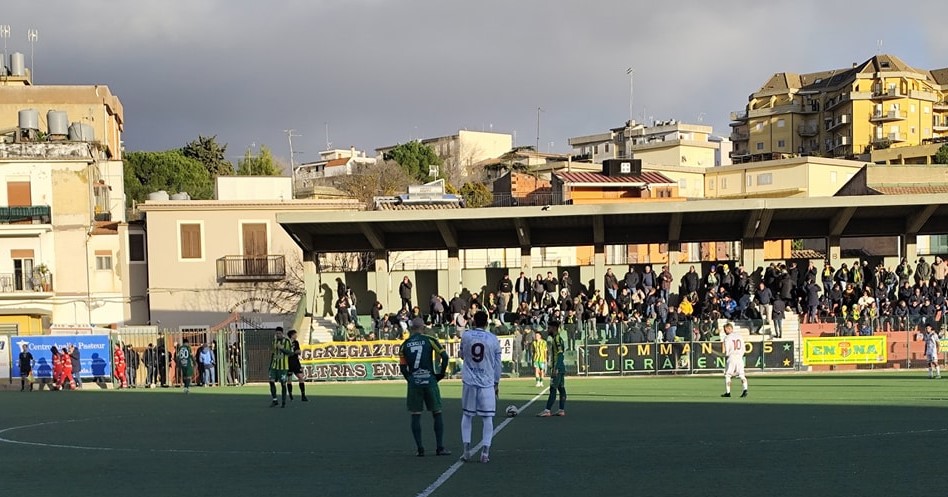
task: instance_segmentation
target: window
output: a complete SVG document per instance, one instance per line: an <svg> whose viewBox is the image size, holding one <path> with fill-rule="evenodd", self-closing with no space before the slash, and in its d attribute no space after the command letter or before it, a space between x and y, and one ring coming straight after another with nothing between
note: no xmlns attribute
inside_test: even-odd
<svg viewBox="0 0 948 497"><path fill-rule="evenodd" d="M708 189L710 190L714 190L716 187L716 180L713 178L708 181Z"/></svg>
<svg viewBox="0 0 948 497"><path fill-rule="evenodd" d="M95 253L96 270L101 271L111 271L113 268L113 263L112 256L111 252L107 251L98 251L98 249Z"/></svg>
<svg viewBox="0 0 948 497"><path fill-rule="evenodd" d="M831 171L830 174L830 180L833 184L837 183L837 172L835 171Z"/></svg>
<svg viewBox="0 0 948 497"><path fill-rule="evenodd" d="M110 187L100 180L94 185L95 213L95 220L100 221L110 221L111 219L109 204L109 195Z"/></svg>
<svg viewBox="0 0 948 497"><path fill-rule="evenodd" d="M727 189L727 178L721 178L721 189Z"/></svg>
<svg viewBox="0 0 948 497"><path fill-rule="evenodd" d="M763 123L756 123L755 127L755 131L761 131L763 128Z"/></svg>
<svg viewBox="0 0 948 497"><path fill-rule="evenodd" d="M31 193L31 183L28 181L7 181L7 206L12 207L32 206Z"/></svg>
<svg viewBox="0 0 948 497"><path fill-rule="evenodd" d="M596 154L600 153L599 152L599 146L597 145L595 145L593 149L593 153Z"/></svg>
<svg viewBox="0 0 948 497"><path fill-rule="evenodd" d="M746 186L749 187L753 186L753 178L751 175L747 175L746 178Z"/></svg>
<svg viewBox="0 0 948 497"><path fill-rule="evenodd" d="M910 126L910 134L914 134L913 135L916 133L916 129L913 125L911 128Z"/></svg>
<svg viewBox="0 0 948 497"><path fill-rule="evenodd" d="M916 112L916 108L915 104L911 104L910 107L910 111L911 113L915 113Z"/></svg>
<svg viewBox="0 0 948 497"><path fill-rule="evenodd" d="M604 151L605 153L609 153L610 149L610 144L606 143L604 146Z"/></svg>
<svg viewBox="0 0 948 497"><path fill-rule="evenodd" d="M924 128L924 132L923 137L931 137L931 129L929 128Z"/></svg>
<svg viewBox="0 0 948 497"><path fill-rule="evenodd" d="M621 163L620 164L620 172L626 174L631 174L631 163L629 162L623 162Z"/></svg>
<svg viewBox="0 0 948 497"><path fill-rule="evenodd" d="M129 234L129 262L146 262L144 234Z"/></svg>
<svg viewBox="0 0 948 497"><path fill-rule="evenodd" d="M201 224L195 223L180 223L180 259L203 259L202 251L201 228Z"/></svg>
<svg viewBox="0 0 948 497"><path fill-rule="evenodd" d="M763 185L771 185L773 181L772 173L762 173L757 175L757 182L758 186Z"/></svg>
<svg viewBox="0 0 948 497"><path fill-rule="evenodd" d="M785 123L786 124L784 119L778 119L777 122L777 126L778 128L782 128L785 127Z"/></svg>
<svg viewBox="0 0 948 497"><path fill-rule="evenodd" d="M34 289L34 252L30 249L19 249L17 250L11 250L11 258L13 262L13 270L12 281L7 281L5 277L2 277L2 285L4 291L29 291Z"/></svg>
<svg viewBox="0 0 948 497"><path fill-rule="evenodd" d="M678 186L680 190L683 190L687 188L687 180L684 178L682 178L678 180Z"/></svg>
<svg viewBox="0 0 948 497"><path fill-rule="evenodd" d="M924 106L923 109L923 113L925 114L929 114L930 112L930 107L926 106Z"/></svg>
<svg viewBox="0 0 948 497"><path fill-rule="evenodd" d="M756 149L759 150L763 150L764 148L764 143L762 142L757 142L756 145Z"/></svg>
<svg viewBox="0 0 948 497"><path fill-rule="evenodd" d="M785 148L786 145L785 140L778 140L778 145L777 143L778 148Z"/></svg>

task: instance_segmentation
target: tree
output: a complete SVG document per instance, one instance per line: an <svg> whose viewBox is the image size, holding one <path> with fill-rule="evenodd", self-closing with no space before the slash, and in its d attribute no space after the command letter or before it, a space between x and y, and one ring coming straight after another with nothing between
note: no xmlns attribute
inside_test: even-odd
<svg viewBox="0 0 948 497"><path fill-rule="evenodd" d="M393 161L403 168L415 181L425 183L433 179L429 175L429 166L434 165L441 167L443 161L434 151L431 147L418 141L413 141L396 146L382 157L386 161Z"/></svg>
<svg viewBox="0 0 948 497"><path fill-rule="evenodd" d="M337 186L341 190L363 203L369 209L375 196L391 196L404 193L409 185L415 181L405 170L396 163L391 161L382 161L374 164L357 165L351 175L341 177Z"/></svg>
<svg viewBox="0 0 948 497"><path fill-rule="evenodd" d="M493 201L493 194L483 183L469 182L461 186L460 193L465 202L465 206L470 208L483 207L488 207L492 205Z"/></svg>
<svg viewBox="0 0 948 497"><path fill-rule="evenodd" d="M214 191L210 175L201 162L187 157L179 150L160 152L131 152L124 155L124 178L126 194L131 207L131 201L143 202L149 193L162 190L172 193L186 192L194 199L210 199Z"/></svg>
<svg viewBox="0 0 948 497"><path fill-rule="evenodd" d="M226 154L227 144L222 145L216 142L216 135L211 137L199 136L198 139L190 142L182 149L182 153L189 158L195 159L203 163L212 178L219 176L233 175L235 173L233 165L230 161L226 160Z"/></svg>
<svg viewBox="0 0 948 497"><path fill-rule="evenodd" d="M948 143L940 147L936 153L934 157L934 164L948 164Z"/></svg>
<svg viewBox="0 0 948 497"><path fill-rule="evenodd" d="M252 151L249 147L242 158L238 161L237 174L248 176L283 176L283 170L272 155L269 148L265 146L261 146L259 155L253 155Z"/></svg>

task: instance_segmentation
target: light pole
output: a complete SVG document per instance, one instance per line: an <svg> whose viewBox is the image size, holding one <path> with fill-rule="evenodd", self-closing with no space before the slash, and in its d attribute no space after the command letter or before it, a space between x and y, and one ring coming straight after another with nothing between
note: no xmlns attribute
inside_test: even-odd
<svg viewBox="0 0 948 497"><path fill-rule="evenodd" d="M296 179L294 159L294 154L292 140L293 137L299 137L302 135L294 134L295 130L293 129L285 129L283 132L287 134L289 145L291 175L292 193L292 197L295 198L296 183Z"/></svg>
<svg viewBox="0 0 948 497"><path fill-rule="evenodd" d="M3 40L3 59L0 63L0 68L3 72L2 76L6 77L7 49L7 40L10 35L10 25L0 25L0 36Z"/></svg>
<svg viewBox="0 0 948 497"><path fill-rule="evenodd" d="M35 73L34 50L34 45L38 38L38 31L35 29L29 29L27 33L31 48L31 55L30 80L31 82L35 81Z"/></svg>

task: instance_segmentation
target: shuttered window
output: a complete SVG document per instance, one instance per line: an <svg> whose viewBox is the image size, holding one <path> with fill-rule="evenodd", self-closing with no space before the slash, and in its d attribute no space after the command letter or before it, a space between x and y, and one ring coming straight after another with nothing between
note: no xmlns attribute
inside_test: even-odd
<svg viewBox="0 0 948 497"><path fill-rule="evenodd" d="M181 240L180 255L181 259L202 259L201 234L201 225L196 223L182 223L180 226L180 242Z"/></svg>

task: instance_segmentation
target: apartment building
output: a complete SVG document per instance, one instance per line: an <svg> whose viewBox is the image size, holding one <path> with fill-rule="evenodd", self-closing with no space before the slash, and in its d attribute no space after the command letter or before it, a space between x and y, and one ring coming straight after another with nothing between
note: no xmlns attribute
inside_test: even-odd
<svg viewBox="0 0 948 497"><path fill-rule="evenodd" d="M215 200L172 200L159 194L139 205L145 216L147 237L149 310L151 322L165 328L192 331L206 330L235 317L238 327L303 326L298 306L303 295L303 259L301 249L275 221L276 213L333 209L361 209L361 205L351 200L292 200L290 177L222 176L216 179Z"/></svg>
<svg viewBox="0 0 948 497"><path fill-rule="evenodd" d="M499 157L513 149L513 136L507 133L484 132L461 130L456 134L419 140L422 144L427 145L445 162L445 166L457 168L462 171L469 173L476 164L482 161ZM398 145L392 145L376 149L377 158L381 158Z"/></svg>
<svg viewBox="0 0 948 497"><path fill-rule="evenodd" d="M744 110L731 113L732 140L734 144L732 156L735 162L757 161L794 155L868 159L873 151L915 146L948 138L948 69L923 70L912 68L894 55L878 55L852 67L802 74L785 72L774 74L751 96Z"/></svg>
<svg viewBox="0 0 948 497"><path fill-rule="evenodd" d="M570 138L569 142L577 159L600 163L607 159L620 158L634 158L640 160L644 168L658 168L666 166L697 167L711 167L722 164L718 158L722 149L728 149L730 142L713 136L713 127L697 124L688 124L675 120L657 121L650 125L629 121L624 127L614 128L607 132Z"/></svg>

